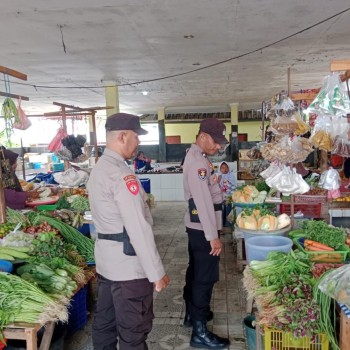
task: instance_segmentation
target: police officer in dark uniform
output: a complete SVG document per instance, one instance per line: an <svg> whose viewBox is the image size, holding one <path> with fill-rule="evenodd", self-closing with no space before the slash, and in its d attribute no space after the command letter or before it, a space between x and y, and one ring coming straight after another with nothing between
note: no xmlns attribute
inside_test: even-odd
<svg viewBox="0 0 350 350"><path fill-rule="evenodd" d="M219 232L222 228L222 208L223 196L212 165L207 156L216 154L221 149L223 144L229 143L224 136L226 131L224 123L216 119L206 119L201 122L200 129L195 142L188 151L183 166L183 176L185 200L189 202L188 209L185 215L185 222L188 239L189 264L186 273L186 283L184 289L184 297L186 305L186 312L184 325L193 327L190 345L197 348L216 349L223 349L229 346L229 339L220 337L207 330L207 321L213 318L213 314L210 310L210 303L214 285L219 279L219 257L222 250L222 244L219 237Z"/></svg>
<svg viewBox="0 0 350 350"><path fill-rule="evenodd" d="M153 312L153 291L161 292L169 283L169 278L165 271L155 243L152 228L153 220L147 202L147 196L142 187L139 180L124 161L135 156L139 141L138 135L143 135L148 132L140 127L139 116L122 113L117 113L108 118L106 124L106 148L103 154L93 169L88 183L89 199L95 226L98 232L98 238L95 245L95 258L98 277L98 297L92 331L94 350L115 350L119 339L119 350L147 350L146 338L152 328Z"/></svg>

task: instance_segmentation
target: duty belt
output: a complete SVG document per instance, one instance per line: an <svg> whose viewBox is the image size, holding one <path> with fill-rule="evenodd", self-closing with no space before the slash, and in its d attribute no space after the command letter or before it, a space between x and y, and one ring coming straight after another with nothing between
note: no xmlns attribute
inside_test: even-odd
<svg viewBox="0 0 350 350"><path fill-rule="evenodd" d="M136 256L136 253L131 243L130 242L130 238L124 226L123 228L123 232L121 233L114 233L110 234L98 233L98 238L104 240L108 240L122 242L123 244L123 252L125 255L132 256Z"/></svg>
<svg viewBox="0 0 350 350"><path fill-rule="evenodd" d="M188 201L189 207L190 221L193 222L200 223L198 212L194 201L191 197ZM216 203L218 204L213 204L215 212L216 211L221 211L222 209L222 203Z"/></svg>

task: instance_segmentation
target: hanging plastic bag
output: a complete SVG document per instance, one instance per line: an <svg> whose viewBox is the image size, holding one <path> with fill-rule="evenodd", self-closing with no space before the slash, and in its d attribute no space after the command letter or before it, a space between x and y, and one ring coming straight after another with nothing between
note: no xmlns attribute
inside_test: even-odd
<svg viewBox="0 0 350 350"><path fill-rule="evenodd" d="M297 126L298 127L294 130L294 134L297 135L302 135L309 131L310 128L309 127L304 121L301 116L299 111L295 111L290 119L296 122Z"/></svg>
<svg viewBox="0 0 350 350"><path fill-rule="evenodd" d="M317 120L316 121L314 129L311 136L310 140L314 146L322 150L324 150L328 152L332 151L333 147L332 128L332 121L330 117L331 116L318 116Z"/></svg>
<svg viewBox="0 0 350 350"><path fill-rule="evenodd" d="M334 299L339 303L344 304L350 309L350 265L344 265L328 273L322 279L318 287L323 293Z"/></svg>
<svg viewBox="0 0 350 350"><path fill-rule="evenodd" d="M18 108L17 106L18 114L18 119L17 121L13 123L13 128L15 128L21 130L25 130L29 128L32 124L28 117L26 115L21 106L21 98L19 98L18 103Z"/></svg>
<svg viewBox="0 0 350 350"><path fill-rule="evenodd" d="M54 153L58 151L62 148L62 140L69 135L68 134L61 126L58 130L57 134L55 136L48 146L49 151L54 152Z"/></svg>
<svg viewBox="0 0 350 350"><path fill-rule="evenodd" d="M289 117L285 115L279 115L272 121L271 126L271 130L276 134L287 134L294 133L296 129L297 131L298 125L295 120L293 120Z"/></svg>
<svg viewBox="0 0 350 350"><path fill-rule="evenodd" d="M330 168L322 173L320 178L319 185L323 188L327 190L335 190L340 188L341 182L340 176L337 170L336 170L331 167Z"/></svg>

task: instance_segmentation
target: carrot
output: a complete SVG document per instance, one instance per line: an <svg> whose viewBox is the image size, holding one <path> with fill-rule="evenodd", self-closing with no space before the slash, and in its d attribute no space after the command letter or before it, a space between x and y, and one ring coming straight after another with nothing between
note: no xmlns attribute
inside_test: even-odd
<svg viewBox="0 0 350 350"><path fill-rule="evenodd" d="M306 239L305 238L304 245L305 246L317 248L321 251L334 251L334 249L324 244L314 241Z"/></svg>
<svg viewBox="0 0 350 350"><path fill-rule="evenodd" d="M312 256L310 256L310 260L316 262L314 261L327 262L342 262L343 260L343 258L341 254L339 253L330 253L328 254L312 254Z"/></svg>
<svg viewBox="0 0 350 350"><path fill-rule="evenodd" d="M329 250L321 249L317 247L311 246L313 245L306 245L308 246L303 245L305 246L305 250L308 251L323 252L332 252ZM332 251L334 251L333 249Z"/></svg>

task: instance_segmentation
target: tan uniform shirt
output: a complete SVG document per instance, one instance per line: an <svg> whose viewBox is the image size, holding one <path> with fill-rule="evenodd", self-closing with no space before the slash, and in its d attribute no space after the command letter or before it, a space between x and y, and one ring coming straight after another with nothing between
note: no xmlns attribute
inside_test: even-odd
<svg viewBox="0 0 350 350"><path fill-rule="evenodd" d="M200 223L195 223L190 220L189 210L188 209L185 215L185 225L190 228L204 231L205 236L208 241L218 238L218 233L217 231L222 229L222 211L215 211L213 204L218 204L223 202L223 197L217 178L211 163L198 145L192 144L185 158L183 169L183 179L185 200L187 201L191 198L193 198L199 215Z"/></svg>
<svg viewBox="0 0 350 350"><path fill-rule="evenodd" d="M120 155L106 148L102 156L98 161L92 171L87 185L92 215L97 232L104 234L121 233L125 227L137 256L128 256L123 253L123 243L109 240L97 239L95 246L96 271L108 279L115 281L121 281L146 278L151 282L159 281L165 274L164 268L155 243L152 228L153 220L148 206L146 202L147 196L142 187L139 180L128 167Z"/></svg>

